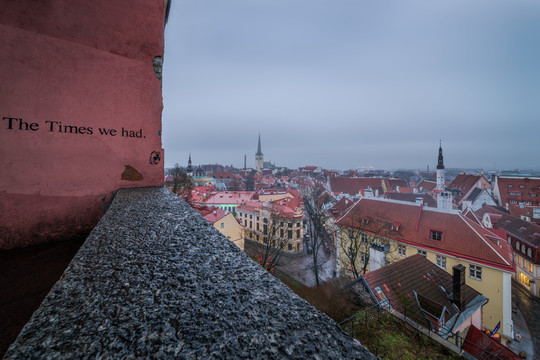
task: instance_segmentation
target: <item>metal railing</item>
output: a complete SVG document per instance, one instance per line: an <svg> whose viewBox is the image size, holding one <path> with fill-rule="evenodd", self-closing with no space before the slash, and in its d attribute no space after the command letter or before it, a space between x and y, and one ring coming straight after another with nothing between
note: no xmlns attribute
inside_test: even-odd
<svg viewBox="0 0 540 360"><path fill-rule="evenodd" d="M417 333L432 339L434 335L439 336L442 341L438 341L444 345L444 341L456 346L461 351L465 342L479 351L482 355L482 359L504 360L506 357L501 357L486 350L460 336L456 333L447 333L442 335L448 335L445 340L439 332L435 331L438 325L430 320L422 313L404 305L399 301L392 299L387 299L386 304L382 305L377 304L362 311L338 323L340 327L354 338L362 333L363 329L368 328L371 321L379 321L382 316L390 315L401 320L407 326L417 331Z"/></svg>

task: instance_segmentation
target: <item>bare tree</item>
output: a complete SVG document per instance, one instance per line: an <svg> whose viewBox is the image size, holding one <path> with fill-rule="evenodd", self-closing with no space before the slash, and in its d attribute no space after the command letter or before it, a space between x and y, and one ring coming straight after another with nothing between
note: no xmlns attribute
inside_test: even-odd
<svg viewBox="0 0 540 360"><path fill-rule="evenodd" d="M304 199L305 208L308 213L309 221L312 232L308 242L311 249L312 249L313 269L316 285L320 286L319 269L319 250L324 241L330 239L325 226L328 216L321 205L319 206L313 195L313 191L308 191L307 195Z"/></svg>
<svg viewBox="0 0 540 360"><path fill-rule="evenodd" d="M192 191L193 187L193 183L190 177L184 172L182 170L178 163L176 163L173 168L168 170L168 175L172 178L167 182L167 186L171 189L171 191L180 197L185 201L189 203L191 202Z"/></svg>
<svg viewBox="0 0 540 360"><path fill-rule="evenodd" d="M354 214L351 218L351 226L347 228L343 227L341 233L340 249L348 260L350 269L354 278L357 279L366 273L370 260L372 247L383 248L390 245L393 224L389 221L382 218L377 215L370 215L366 214ZM385 263L391 263L397 260L396 255L385 250Z"/></svg>
<svg viewBox="0 0 540 360"><path fill-rule="evenodd" d="M271 210L268 217L263 217L262 231L253 231L249 229L244 229L244 238L257 241L255 257L256 261L268 271L273 272L276 266L279 265L283 255L289 243L289 233L284 227L284 223L279 217L277 211Z"/></svg>

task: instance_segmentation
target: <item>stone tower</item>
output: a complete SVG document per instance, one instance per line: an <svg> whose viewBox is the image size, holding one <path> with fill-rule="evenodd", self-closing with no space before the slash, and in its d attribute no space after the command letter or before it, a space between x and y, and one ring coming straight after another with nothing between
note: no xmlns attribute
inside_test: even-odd
<svg viewBox="0 0 540 360"><path fill-rule="evenodd" d="M261 150L261 144L260 135L259 133L258 142L258 146L257 151L255 155L255 168L257 172L261 172L263 168L264 163L263 158L263 154Z"/></svg>

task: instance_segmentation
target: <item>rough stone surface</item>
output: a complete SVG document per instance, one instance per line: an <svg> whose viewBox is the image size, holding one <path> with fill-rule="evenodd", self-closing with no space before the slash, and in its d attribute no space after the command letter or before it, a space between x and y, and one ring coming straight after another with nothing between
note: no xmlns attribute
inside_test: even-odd
<svg viewBox="0 0 540 360"><path fill-rule="evenodd" d="M164 188L121 189L110 208L90 235L65 272L5 354L8 359L101 358L164 358L199 359L203 358L298 359L376 359L373 355L342 331L336 323L318 311L257 265L186 204Z"/></svg>

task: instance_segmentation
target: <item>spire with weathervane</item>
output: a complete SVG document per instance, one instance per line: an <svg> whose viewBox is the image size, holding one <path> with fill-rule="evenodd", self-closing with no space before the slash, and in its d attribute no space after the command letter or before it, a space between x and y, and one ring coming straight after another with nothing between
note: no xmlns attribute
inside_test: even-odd
<svg viewBox="0 0 540 360"><path fill-rule="evenodd" d="M255 168L258 173L262 171L264 163L263 158L263 154L261 150L261 142L260 135L259 133L258 142L258 146L257 151L255 155Z"/></svg>
<svg viewBox="0 0 540 360"><path fill-rule="evenodd" d="M439 153L438 158L438 163L436 169L436 182L437 184L435 190L441 190L439 191L445 190L445 173L443 160L442 147L442 141L440 141Z"/></svg>
<svg viewBox="0 0 540 360"><path fill-rule="evenodd" d="M191 154L189 154L188 167L187 165L186 172L188 176L193 176L193 170L192 165Z"/></svg>

